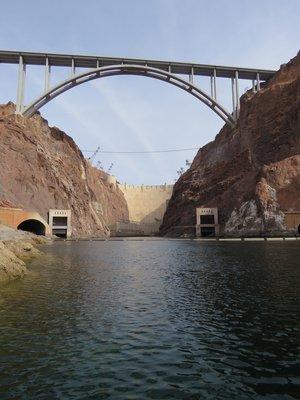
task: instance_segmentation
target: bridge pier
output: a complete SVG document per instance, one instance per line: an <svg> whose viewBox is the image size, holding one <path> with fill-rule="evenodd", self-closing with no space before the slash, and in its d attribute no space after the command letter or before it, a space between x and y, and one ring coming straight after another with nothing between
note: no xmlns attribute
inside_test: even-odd
<svg viewBox="0 0 300 400"><path fill-rule="evenodd" d="M20 55L19 58L19 69L18 76L17 93L16 108L16 112L17 114L21 114L23 110L24 100L25 87L26 69L26 64L24 63L22 55Z"/></svg>
<svg viewBox="0 0 300 400"><path fill-rule="evenodd" d="M238 118L240 109L240 105L239 88L239 83L238 78L239 80L239 74L237 70L235 72L235 88L236 106L236 118Z"/></svg>
<svg viewBox="0 0 300 400"><path fill-rule="evenodd" d="M75 76L76 72L75 67L75 63L74 58L72 58L71 63L71 76Z"/></svg>
<svg viewBox="0 0 300 400"><path fill-rule="evenodd" d="M256 75L257 89L258 92L260 89L260 76L258 72Z"/></svg>
<svg viewBox="0 0 300 400"><path fill-rule="evenodd" d="M233 115L235 119L237 119L239 114L240 107L239 88L239 83L238 79L239 79L238 71L235 71L234 77L231 78L231 87L232 103Z"/></svg>
<svg viewBox="0 0 300 400"><path fill-rule="evenodd" d="M216 77L217 77L216 73L216 69L214 67L213 74L211 77L211 82L210 80L211 86L211 97L215 100L217 99L216 82Z"/></svg>
<svg viewBox="0 0 300 400"><path fill-rule="evenodd" d="M51 67L49 63L49 59L50 58L46 57L45 70L45 80L44 89L46 93L50 88L50 81Z"/></svg>
<svg viewBox="0 0 300 400"><path fill-rule="evenodd" d="M194 69L192 66L191 71L191 72L189 76L189 81L192 85L194 81Z"/></svg>
<svg viewBox="0 0 300 400"><path fill-rule="evenodd" d="M231 81L232 97L232 106L233 114L235 114L236 106L235 89L235 80L232 76Z"/></svg>

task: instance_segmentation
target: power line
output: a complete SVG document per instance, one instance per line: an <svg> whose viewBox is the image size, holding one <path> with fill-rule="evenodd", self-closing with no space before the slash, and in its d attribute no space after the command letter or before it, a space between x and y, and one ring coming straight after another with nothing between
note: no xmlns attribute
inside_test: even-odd
<svg viewBox="0 0 300 400"><path fill-rule="evenodd" d="M101 151L101 150L97 153L114 154L137 154L156 153L162 153L179 152L188 151L197 150L200 148L198 147L192 147L194 148L175 149L160 150L144 151ZM96 151L94 150L82 150L82 152L90 153L94 153Z"/></svg>
<svg viewBox="0 0 300 400"><path fill-rule="evenodd" d="M88 159L92 164L96 156L100 150L100 146L97 147L97 148L93 153Z"/></svg>

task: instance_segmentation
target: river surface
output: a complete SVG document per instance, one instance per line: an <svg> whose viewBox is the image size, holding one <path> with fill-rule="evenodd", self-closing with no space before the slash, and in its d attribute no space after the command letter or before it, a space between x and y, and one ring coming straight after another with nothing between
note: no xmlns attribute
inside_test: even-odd
<svg viewBox="0 0 300 400"><path fill-rule="evenodd" d="M0 399L54 400L59 399L206 399L285 399L300 398L299 348L300 273L300 242L233 243L159 240L131 241L107 241L57 242L42 248L46 255L29 263L30 272L24 279L1 288L0 293Z"/></svg>

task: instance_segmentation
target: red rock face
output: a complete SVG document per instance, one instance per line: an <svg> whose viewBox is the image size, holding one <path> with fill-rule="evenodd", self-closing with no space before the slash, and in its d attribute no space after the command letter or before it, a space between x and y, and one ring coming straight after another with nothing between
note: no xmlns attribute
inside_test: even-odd
<svg viewBox="0 0 300 400"><path fill-rule="evenodd" d="M5 199L0 199L0 207L10 208L14 208L14 205L9 201Z"/></svg>
<svg viewBox="0 0 300 400"><path fill-rule="evenodd" d="M192 230L184 227L196 225L195 209L197 206L218 207L220 215L221 233L233 235L260 234L276 234L285 231L283 211L300 211L300 53L277 72L273 79L256 94L249 90L241 99L240 116L236 127L232 129L225 125L214 140L199 150L189 170L177 181L160 230L163 235L181 234Z"/></svg>
<svg viewBox="0 0 300 400"><path fill-rule="evenodd" d="M47 213L49 209L72 209L72 228L75 236L101 236L109 234L108 226L120 219L128 219L128 211L126 202L121 191L111 186L105 182L105 174L93 167L84 158L81 152L71 137L58 129L49 127L47 121L37 114L29 119L14 114L14 105L10 103L4 106L0 106L0 197L2 204L7 204L38 212L47 220Z"/></svg>

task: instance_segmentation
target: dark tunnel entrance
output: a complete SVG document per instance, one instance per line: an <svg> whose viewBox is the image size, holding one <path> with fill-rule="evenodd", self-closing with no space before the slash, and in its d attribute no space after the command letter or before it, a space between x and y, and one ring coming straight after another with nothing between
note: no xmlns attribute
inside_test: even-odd
<svg viewBox="0 0 300 400"><path fill-rule="evenodd" d="M39 221L37 220L31 219L29 219L22 222L22 223L18 225L17 229L33 233L37 235L45 235L45 225Z"/></svg>

